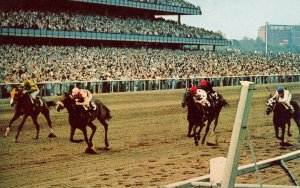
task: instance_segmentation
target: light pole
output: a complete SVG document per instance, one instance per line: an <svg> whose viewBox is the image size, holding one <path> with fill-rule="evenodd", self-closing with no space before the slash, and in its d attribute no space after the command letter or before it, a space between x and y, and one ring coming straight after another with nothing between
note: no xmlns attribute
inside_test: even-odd
<svg viewBox="0 0 300 188"><path fill-rule="evenodd" d="M265 29L265 51L266 49L265 53L268 54L268 23L270 22L266 22Z"/></svg>

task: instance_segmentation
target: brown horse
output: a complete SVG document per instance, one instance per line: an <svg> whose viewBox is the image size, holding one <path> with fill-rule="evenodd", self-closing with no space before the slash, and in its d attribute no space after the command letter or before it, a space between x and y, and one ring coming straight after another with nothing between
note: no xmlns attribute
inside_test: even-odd
<svg viewBox="0 0 300 188"><path fill-rule="evenodd" d="M23 89L19 88L13 88L11 91L11 98L10 103L12 107L15 105L15 113L9 124L7 128L6 127L5 137L9 134L10 128L13 122L19 118L19 117L24 115L23 119L20 125L19 125L17 134L15 138L15 142L17 142L18 137L21 130L27 118L30 116L32 119L37 131L36 138L37 140L39 137L40 126L37 121L37 117L41 112L45 117L50 128L50 132L51 132L48 136L49 138L56 137L56 136L53 129L52 128L52 123L51 125L49 106L54 105L56 104L53 102L46 102L42 97L38 98L42 101L42 104L38 105L33 102L34 101L31 96L27 93L23 94Z"/></svg>
<svg viewBox="0 0 300 188"><path fill-rule="evenodd" d="M270 97L267 102L265 111L268 116L272 111L273 113L273 122L275 131L275 135L277 139L281 140L280 146L289 146L289 144L285 142L284 141L285 134L286 128L286 124L288 127L288 136L290 137L293 135L290 133L291 119L293 119L294 120L298 128L300 135L300 108L297 102L293 101L289 102L294 108L294 113L292 113L281 103L276 100L276 96L274 96L270 95ZM281 136L279 136L279 127L281 130Z"/></svg>
<svg viewBox="0 0 300 188"><path fill-rule="evenodd" d="M188 113L187 118L189 123L188 132L187 136L190 137L194 136L195 142L197 146L200 139L200 134L203 128L206 126L205 134L204 135L202 139L201 144L204 144L205 140L210 128L211 123L214 122L214 126L212 132L214 134L216 127L217 127L220 113L223 107L228 106L229 106L228 102L225 100L221 94L218 94L218 98L217 100L213 100L211 96L208 96L208 101L210 102L211 106L208 108L206 110L199 105L195 103L194 96L190 91L185 91L182 103L182 107L188 106ZM199 130L196 129L199 128ZM193 135L192 133L193 130Z"/></svg>
<svg viewBox="0 0 300 188"><path fill-rule="evenodd" d="M105 144L107 149L109 146L107 135L108 131L108 125L106 121L110 119L111 118L110 114L110 110L103 104L98 100L93 101L95 102L96 109L89 113L91 113L92 114L88 114L88 112L81 106L76 105L76 101L71 97L69 93L64 93L60 99L57 103L57 107L56 108L59 113L62 109L66 108L69 114L69 123L71 127L70 136L70 141L72 142L76 142L76 143L81 141L83 140L74 140L73 138L76 128L80 129L83 133L84 137L84 139L88 147L87 148L85 152L88 153L95 153L93 149L92 150L93 145L92 140L97 128L93 123L93 121L97 118L104 127L105 133ZM86 127L88 126L92 129L92 133L88 139L87 133L87 131Z"/></svg>

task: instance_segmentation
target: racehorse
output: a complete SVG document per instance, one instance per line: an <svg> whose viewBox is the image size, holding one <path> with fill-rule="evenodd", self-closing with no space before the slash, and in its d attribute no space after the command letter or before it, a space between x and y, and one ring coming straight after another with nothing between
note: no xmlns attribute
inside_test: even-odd
<svg viewBox="0 0 300 188"><path fill-rule="evenodd" d="M96 117L104 127L105 133L105 144L107 149L109 146L107 135L108 131L108 125L106 121L110 119L111 118L110 111L105 105L98 100L92 101L96 104L96 109L92 111L90 115L87 115L87 113L83 106L76 105L76 101L73 99L69 93L64 93L61 97L57 104L56 108L58 112L59 112L65 108L66 108L69 114L69 123L71 127L70 136L70 142L74 142L78 143L84 140L74 140L73 138L76 128L80 129L83 133L84 137L84 139L88 147L87 148L85 152L88 153L95 153L93 149L92 150L93 145L92 140L97 128L93 123L93 119L94 121ZM88 139L87 133L87 131L86 127L88 126L92 129L92 133Z"/></svg>
<svg viewBox="0 0 300 188"><path fill-rule="evenodd" d="M294 113L292 113L281 103L276 100L276 96L274 96L270 95L270 97L267 102L267 106L265 111L268 116L272 111L273 113L273 121L275 132L276 138L280 140L281 140L281 145L284 145L284 137L285 133L286 125L288 125L288 136L293 136L290 132L291 121L289 120L293 119L297 125L299 130L299 135L300 133L300 110L299 106L295 101L291 101L290 103L294 108ZM281 136L279 136L279 128L281 128Z"/></svg>
<svg viewBox="0 0 300 188"><path fill-rule="evenodd" d="M225 100L221 94L218 94L218 98L215 102L209 94L207 98L211 105L211 107L204 109L202 106L195 103L194 96L191 92L187 91L184 95L182 103L182 107L188 106L188 117L189 125L188 132L187 136L190 137L194 136L196 146L198 144L196 140L200 141L199 140L201 131L205 122L207 121L207 125L205 134L201 142L203 145L210 128L211 123L214 121L214 127L212 133L214 134L216 128L218 123L220 113L223 107L229 105L227 101ZM197 135L195 135L195 129L198 125L202 125L197 133ZM193 119L197 119L197 124L194 123ZM192 135L191 132L194 128L194 132ZM203 123L199 123L200 119Z"/></svg>
<svg viewBox="0 0 300 188"><path fill-rule="evenodd" d="M30 115L32 119L37 131L36 138L37 140L39 137L40 126L37 121L37 117L41 112L45 117L50 128L50 132L52 132L47 136L50 138L56 137L56 136L53 129L52 128L52 123L51 125L49 106L55 106L55 103L51 101L50 102L44 101L46 100L41 97L38 99L42 101L42 105L37 106L31 97L28 93L23 94L23 89L19 88L13 88L10 93L11 94L11 98L10 103L12 107L15 105L15 113L9 124L7 128L6 127L5 137L9 134L10 128L13 122L19 118L20 116L24 115L23 119L20 125L19 125L17 134L15 138L15 142L17 142L18 137L21 130L22 129L25 122Z"/></svg>

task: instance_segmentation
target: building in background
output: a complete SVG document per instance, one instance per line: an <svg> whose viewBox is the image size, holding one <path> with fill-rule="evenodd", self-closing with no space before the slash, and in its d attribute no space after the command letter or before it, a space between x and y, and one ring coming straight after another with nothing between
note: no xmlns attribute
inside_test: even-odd
<svg viewBox="0 0 300 188"><path fill-rule="evenodd" d="M277 46L300 46L300 25L274 25L271 24L267 25L267 31L268 45ZM258 30L258 37L262 39L264 43L265 41L266 43L266 26L261 26Z"/></svg>

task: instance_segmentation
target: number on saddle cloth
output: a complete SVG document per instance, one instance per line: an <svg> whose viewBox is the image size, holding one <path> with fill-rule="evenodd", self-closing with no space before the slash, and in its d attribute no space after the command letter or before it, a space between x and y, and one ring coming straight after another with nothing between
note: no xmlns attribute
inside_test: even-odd
<svg viewBox="0 0 300 188"><path fill-rule="evenodd" d="M92 111L96 110L96 105L94 101L90 101L90 106L91 110L94 110Z"/></svg>

